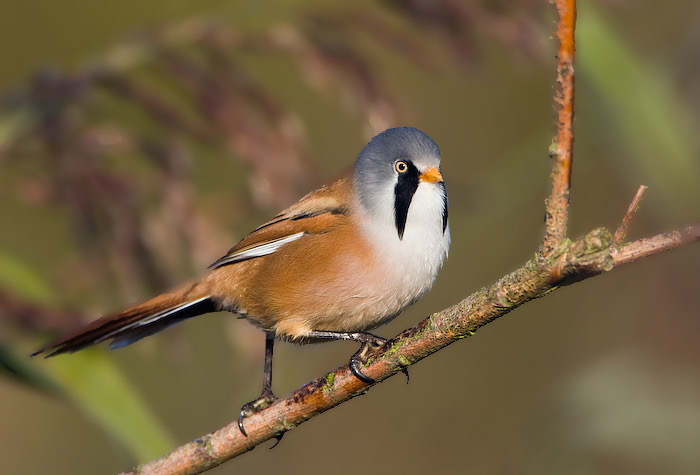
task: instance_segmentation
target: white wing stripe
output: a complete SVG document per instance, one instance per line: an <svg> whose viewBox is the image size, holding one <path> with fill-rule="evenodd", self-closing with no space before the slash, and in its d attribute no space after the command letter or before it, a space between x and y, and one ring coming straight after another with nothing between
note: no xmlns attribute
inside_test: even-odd
<svg viewBox="0 0 700 475"><path fill-rule="evenodd" d="M236 262L242 260L259 257L273 253L286 244L296 240L303 236L305 232L299 232L294 234L253 247L236 253L229 257L225 262Z"/></svg>

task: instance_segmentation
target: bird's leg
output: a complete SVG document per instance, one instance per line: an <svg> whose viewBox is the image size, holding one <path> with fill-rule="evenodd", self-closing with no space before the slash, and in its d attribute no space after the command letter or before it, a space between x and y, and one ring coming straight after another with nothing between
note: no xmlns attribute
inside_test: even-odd
<svg viewBox="0 0 700 475"><path fill-rule="evenodd" d="M247 437L247 434L243 426L243 420L253 414L269 406L278 400L273 393L271 388L272 378L272 363L274 340L274 332L266 332L265 349L265 356L263 386L260 397L246 404L241 408L240 415L238 419L238 425L242 434ZM281 434L278 438L278 443L282 436Z"/></svg>
<svg viewBox="0 0 700 475"><path fill-rule="evenodd" d="M323 331L313 331L306 335L308 338L327 339L336 339L356 341L363 343L361 347L350 359L349 367L353 374L361 381L368 384L374 384L376 380L363 374L360 368L366 361L367 355L371 349L377 348L385 345L388 340L377 336L367 332L345 332ZM408 371L404 368L402 371L408 376Z"/></svg>

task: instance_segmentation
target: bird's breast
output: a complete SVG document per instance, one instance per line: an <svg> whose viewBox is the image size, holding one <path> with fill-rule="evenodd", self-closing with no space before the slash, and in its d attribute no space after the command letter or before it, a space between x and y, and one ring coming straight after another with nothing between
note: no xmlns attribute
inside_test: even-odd
<svg viewBox="0 0 700 475"><path fill-rule="evenodd" d="M446 205L442 188L426 184L419 187L416 191L409 209L403 235L399 235L392 219L363 220L364 225L360 226L374 257L375 282L381 282L374 291L380 295L385 308L382 316L378 316L378 324L390 319L407 306L413 303L431 288L448 253L450 238L449 227L443 221L444 209Z"/></svg>
<svg viewBox="0 0 700 475"><path fill-rule="evenodd" d="M278 336L292 340L302 338L312 330L339 331L365 331L388 321L430 289L446 256L449 243L449 228L443 230L441 200L435 205L420 204L420 199L411 205L403 237L399 240L393 220L368 220L366 216L349 216L346 223L317 234L309 234L286 244L274 253L216 270L229 273L227 286L218 292L227 295L230 309L244 311L248 319L266 329L274 329ZM420 187L415 196L421 198Z"/></svg>

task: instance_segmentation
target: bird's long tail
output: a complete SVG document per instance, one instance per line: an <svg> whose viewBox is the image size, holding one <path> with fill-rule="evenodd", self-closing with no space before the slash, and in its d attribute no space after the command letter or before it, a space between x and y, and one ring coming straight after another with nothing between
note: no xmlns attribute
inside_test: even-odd
<svg viewBox="0 0 700 475"><path fill-rule="evenodd" d="M217 311L216 304L204 291L203 285L197 283L187 285L169 293L165 293L145 302L118 313L104 316L53 341L37 351L32 356L46 352L48 357L63 353L71 353L107 340L112 340L110 345L112 349L123 347L187 319L206 313Z"/></svg>

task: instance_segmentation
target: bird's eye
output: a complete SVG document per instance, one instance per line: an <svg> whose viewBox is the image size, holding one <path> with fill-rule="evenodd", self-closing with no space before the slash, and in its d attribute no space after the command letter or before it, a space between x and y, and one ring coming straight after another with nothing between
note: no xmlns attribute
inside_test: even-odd
<svg viewBox="0 0 700 475"><path fill-rule="evenodd" d="M395 168L398 173L405 173L408 169L408 164L404 161L397 161L395 164Z"/></svg>

